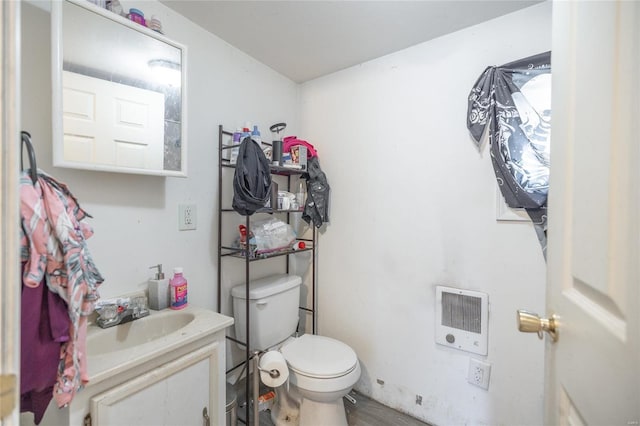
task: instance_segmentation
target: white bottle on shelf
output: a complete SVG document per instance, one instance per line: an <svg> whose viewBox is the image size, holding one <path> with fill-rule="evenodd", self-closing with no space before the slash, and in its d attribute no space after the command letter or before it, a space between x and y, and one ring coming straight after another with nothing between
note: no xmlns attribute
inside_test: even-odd
<svg viewBox="0 0 640 426"><path fill-rule="evenodd" d="M254 125L251 133L251 137L258 145L262 145L261 135L258 129L258 125Z"/></svg>
<svg viewBox="0 0 640 426"><path fill-rule="evenodd" d="M298 190L296 194L296 199L298 207L298 209L303 210L304 210L306 198L306 191L305 187L304 182L301 178L298 185Z"/></svg>

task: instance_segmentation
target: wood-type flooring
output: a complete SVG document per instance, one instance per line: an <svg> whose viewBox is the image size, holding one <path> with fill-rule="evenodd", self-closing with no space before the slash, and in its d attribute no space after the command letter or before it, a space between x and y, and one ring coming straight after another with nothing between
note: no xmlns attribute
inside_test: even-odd
<svg viewBox="0 0 640 426"><path fill-rule="evenodd" d="M352 390L351 395L357 400L355 405L345 399L344 402L347 413L347 419L349 426L429 426L428 424L383 405ZM262 411L260 414L260 426L274 426L269 411ZM244 408L240 408L238 415L239 419L238 425L244 425L244 422L240 419L244 418Z"/></svg>

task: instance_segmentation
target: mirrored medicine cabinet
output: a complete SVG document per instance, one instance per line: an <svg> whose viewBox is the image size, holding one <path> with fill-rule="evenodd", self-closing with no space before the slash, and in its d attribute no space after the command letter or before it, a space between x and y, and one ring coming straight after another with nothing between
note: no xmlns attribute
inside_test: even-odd
<svg viewBox="0 0 640 426"><path fill-rule="evenodd" d="M54 166L89 170L167 176L187 177L186 105L186 47L170 40L161 34L84 0L52 1L53 153Z"/></svg>

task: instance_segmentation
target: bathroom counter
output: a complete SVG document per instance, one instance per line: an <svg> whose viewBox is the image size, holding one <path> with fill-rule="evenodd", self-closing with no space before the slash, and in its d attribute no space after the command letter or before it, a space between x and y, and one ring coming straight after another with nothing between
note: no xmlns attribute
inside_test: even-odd
<svg viewBox="0 0 640 426"><path fill-rule="evenodd" d="M191 348L195 342L199 347L212 340L211 336L233 324L233 318L205 309L190 306L180 310L165 309L161 311L151 311L149 316L124 324L109 328L103 329L94 324L89 325L87 336L88 370L90 380L89 386L97 384L113 376L153 361L166 355L187 347Z"/></svg>

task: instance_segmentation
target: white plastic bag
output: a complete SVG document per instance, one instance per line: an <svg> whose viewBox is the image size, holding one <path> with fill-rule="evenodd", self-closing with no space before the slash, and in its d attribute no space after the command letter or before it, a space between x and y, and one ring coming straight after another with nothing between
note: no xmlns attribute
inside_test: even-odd
<svg viewBox="0 0 640 426"><path fill-rule="evenodd" d="M296 238L296 234L290 225L274 217L252 221L251 230L255 239L255 243L257 248L256 252L257 254L270 252L289 248Z"/></svg>

